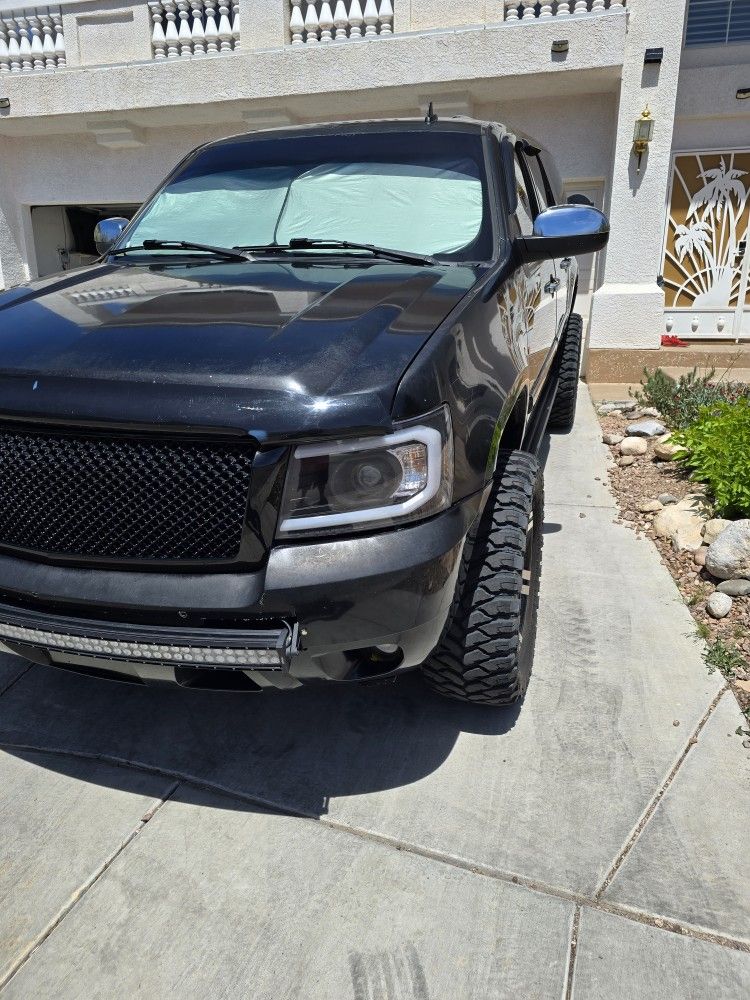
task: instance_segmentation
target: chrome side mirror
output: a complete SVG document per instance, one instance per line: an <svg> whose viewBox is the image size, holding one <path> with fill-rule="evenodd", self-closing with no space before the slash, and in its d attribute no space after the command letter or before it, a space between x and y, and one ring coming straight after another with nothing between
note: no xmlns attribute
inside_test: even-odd
<svg viewBox="0 0 750 1000"><path fill-rule="evenodd" d="M97 250L100 255L104 255L112 246L122 233L129 223L128 219L121 217L115 217L102 220L96 225L94 233L94 240Z"/></svg>
<svg viewBox="0 0 750 1000"><path fill-rule="evenodd" d="M595 207L579 204L557 205L540 212L534 222L533 234L518 241L520 254L525 261L541 260L585 254L597 251L605 246L609 237L609 223L607 217Z"/></svg>

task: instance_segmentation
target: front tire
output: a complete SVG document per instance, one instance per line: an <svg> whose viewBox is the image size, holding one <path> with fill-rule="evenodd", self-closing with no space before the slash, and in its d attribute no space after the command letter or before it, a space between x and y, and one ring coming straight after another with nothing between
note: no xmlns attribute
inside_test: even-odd
<svg viewBox="0 0 750 1000"><path fill-rule="evenodd" d="M541 534L543 515L543 478L535 456L519 451L504 451L499 454L493 492L473 536L467 542L451 613L440 644L422 668L427 683L441 695L473 703L497 706L510 705L523 697L530 677L535 639L541 556Z"/></svg>
<svg viewBox="0 0 750 1000"><path fill-rule="evenodd" d="M583 321L579 314L571 313L567 323L559 360L558 383L555 398L548 421L549 430L565 432L572 428L575 416L583 336Z"/></svg>

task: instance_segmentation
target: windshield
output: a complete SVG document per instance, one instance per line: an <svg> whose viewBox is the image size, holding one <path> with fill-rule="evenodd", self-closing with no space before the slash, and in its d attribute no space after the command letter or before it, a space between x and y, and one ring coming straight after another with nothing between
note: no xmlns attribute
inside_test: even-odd
<svg viewBox="0 0 750 1000"><path fill-rule="evenodd" d="M136 247L151 239L199 242L226 247L284 245L296 238L349 241L458 260L477 260L492 257L492 231L488 207L481 136L460 132L395 132L237 140L200 150L145 206L120 247Z"/></svg>

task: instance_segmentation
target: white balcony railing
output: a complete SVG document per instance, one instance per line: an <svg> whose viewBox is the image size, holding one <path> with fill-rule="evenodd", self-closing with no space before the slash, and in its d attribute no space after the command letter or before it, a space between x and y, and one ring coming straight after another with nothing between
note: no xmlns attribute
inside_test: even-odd
<svg viewBox="0 0 750 1000"><path fill-rule="evenodd" d="M0 73L23 73L55 70L66 65L66 55L61 13L59 8L38 7L22 8L0 11Z"/></svg>
<svg viewBox="0 0 750 1000"><path fill-rule="evenodd" d="M611 10L622 9L625 5L625 0L564 0L549 0L549 2L539 2L539 0L507 0L504 4L506 21L518 20L543 19L590 13L599 13L605 10Z"/></svg>
<svg viewBox="0 0 750 1000"><path fill-rule="evenodd" d="M157 60L199 57L205 55L230 52L238 48L240 43L240 25L239 0L164 0L164 2L152 2L148 4L153 22L152 41L153 58Z"/></svg>
<svg viewBox="0 0 750 1000"><path fill-rule="evenodd" d="M392 34L394 13L392 0L324 0L290 0L291 6L289 25L292 45L324 43Z"/></svg>

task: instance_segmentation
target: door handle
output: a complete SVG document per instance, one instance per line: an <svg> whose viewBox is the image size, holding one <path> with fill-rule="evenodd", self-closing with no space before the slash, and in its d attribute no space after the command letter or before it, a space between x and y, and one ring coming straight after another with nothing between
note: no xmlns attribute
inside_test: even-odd
<svg viewBox="0 0 750 1000"><path fill-rule="evenodd" d="M566 270L570 268L572 262L570 257L566 257L560 261L560 265L561 269Z"/></svg>
<svg viewBox="0 0 750 1000"><path fill-rule="evenodd" d="M554 277L550 277L550 279L544 286L544 291L553 294L556 292L560 284L559 280Z"/></svg>

